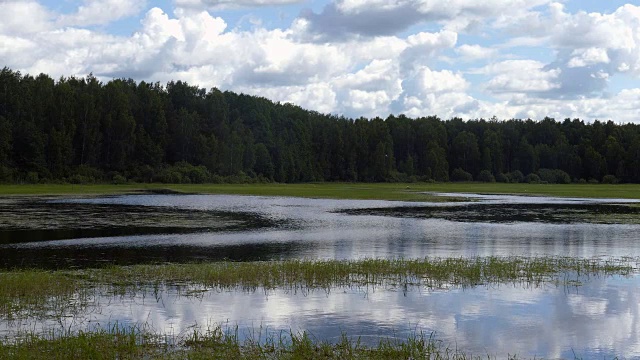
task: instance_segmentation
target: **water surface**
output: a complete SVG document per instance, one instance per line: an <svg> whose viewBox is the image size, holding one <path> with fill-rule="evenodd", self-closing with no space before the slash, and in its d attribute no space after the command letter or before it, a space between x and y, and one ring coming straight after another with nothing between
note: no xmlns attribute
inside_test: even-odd
<svg viewBox="0 0 640 360"><path fill-rule="evenodd" d="M529 256L625 257L640 254L640 208L623 200L504 196L469 196L468 202L428 203L218 195L131 195L110 197L0 200L0 266L59 268L100 266L106 263L130 264L154 262L184 262L227 259L239 261L294 259L418 258L426 257ZM177 339L197 327L204 329L218 325L238 330L241 337L258 337L290 331L308 331L314 339L334 341L344 332L374 346L380 338L396 337L402 340L415 333L434 334L444 345L478 355L488 354L500 357L516 353L523 357L567 358L640 357L640 275L581 278L581 286L508 284L468 288L432 289L421 287L338 288L308 291L282 289L253 291L208 289L169 286L121 295L99 293L72 311L36 316L25 315L17 320L0 319L0 336L15 336L22 331L80 330L121 324L130 325L143 324Z"/></svg>
<svg viewBox="0 0 640 360"><path fill-rule="evenodd" d="M20 204L19 221L0 220L0 267L44 267L48 268L96 266L105 263L129 264L151 262L231 259L235 261L270 260L300 258L343 259L442 256L532 256L553 255L588 257L601 256L626 256L640 253L639 231L640 207L627 205L624 200L563 199L543 197L495 196L476 196L475 201L438 204L386 201L340 200L222 195L131 195L97 198L44 200L27 205ZM11 212L11 206L7 204L5 213Z"/></svg>

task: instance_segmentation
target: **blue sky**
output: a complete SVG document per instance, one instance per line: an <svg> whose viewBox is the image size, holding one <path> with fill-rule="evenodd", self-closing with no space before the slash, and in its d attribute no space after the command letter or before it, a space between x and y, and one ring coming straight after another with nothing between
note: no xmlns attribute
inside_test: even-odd
<svg viewBox="0 0 640 360"><path fill-rule="evenodd" d="M291 102L310 109L354 117L372 117L403 113L412 117L429 116L473 118L571 118L640 122L640 7L627 1L575 0L558 1L538 0L344 0L175 0L146 1L110 0L0 0L0 65L32 74L43 72L55 77L97 75L103 82L118 76L148 81L185 80L193 84L258 95L282 102Z"/></svg>

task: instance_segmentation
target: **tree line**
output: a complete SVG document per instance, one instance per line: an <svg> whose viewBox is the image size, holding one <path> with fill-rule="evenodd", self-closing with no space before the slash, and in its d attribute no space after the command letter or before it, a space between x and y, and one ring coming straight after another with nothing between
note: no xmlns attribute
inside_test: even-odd
<svg viewBox="0 0 640 360"><path fill-rule="evenodd" d="M391 115L386 118L354 119L306 110L291 104L275 103L264 98L213 89L208 90L179 81L172 81L165 85L121 79L103 83L93 76L54 79L44 74L33 76L4 68L0 73L0 182L67 182L78 183L112 181L164 182L179 183L273 181L284 182L339 181L417 181L590 182L640 182L640 125L596 121L588 123L578 119L509 120L483 119L464 121L459 118L443 120L435 116L412 118Z"/></svg>

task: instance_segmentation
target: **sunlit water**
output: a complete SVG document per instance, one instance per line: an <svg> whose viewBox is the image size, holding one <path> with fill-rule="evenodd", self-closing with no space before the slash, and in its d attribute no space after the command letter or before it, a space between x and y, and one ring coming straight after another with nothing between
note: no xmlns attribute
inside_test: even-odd
<svg viewBox="0 0 640 360"><path fill-rule="evenodd" d="M535 287L523 285L503 285L433 290L419 287L399 288L337 288L330 291L257 290L253 292L208 290L196 296L185 296L183 291L171 287L124 296L100 296L90 301L88 307L55 319L28 318L15 322L0 321L0 335L10 336L24 330L82 329L113 324L145 324L160 332L180 336L198 326L205 329L209 326L237 327L241 337L282 331L306 331L319 340L335 340L343 333L374 345L380 338L396 337L403 339L417 332L432 333L447 346L480 355L488 354L500 357L516 353L522 357L573 358L574 354L582 358L640 357L640 276L628 277L596 277L584 279L582 286L546 285ZM27 242L12 241L0 246L0 257L6 266L25 264L48 267L91 266L100 262L133 263L155 261L185 261L226 258L240 260L304 258L309 259L412 258L439 256L469 257L490 255L608 257L635 256L640 253L640 224L595 224L577 220L564 223L525 222L506 219L502 222L453 221L437 218L425 219L411 216L349 215L343 211L355 209L415 207L417 203L286 198L281 197L140 195L99 198L62 200L73 207L73 203L161 207L189 210L211 210L254 215L273 224L268 227L153 235L118 236ZM624 201L483 196L476 198L486 204L595 204Z"/></svg>

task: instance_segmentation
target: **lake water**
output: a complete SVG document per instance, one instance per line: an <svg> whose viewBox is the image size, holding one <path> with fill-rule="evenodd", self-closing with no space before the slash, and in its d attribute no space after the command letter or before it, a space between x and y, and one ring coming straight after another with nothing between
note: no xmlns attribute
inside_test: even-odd
<svg viewBox="0 0 640 360"><path fill-rule="evenodd" d="M112 197L7 201L0 210L0 262L5 267L38 267L53 268L93 266L107 262L125 264L151 262L231 259L235 260L396 258L502 256L536 256L619 257L640 255L640 208L623 206L624 200L596 200L506 196L476 196L464 202L429 204L417 203L213 195L132 195ZM286 290L228 291L210 290L191 297L173 287L123 296L98 295L87 309L61 319L29 318L14 323L0 319L0 334L7 336L25 329L73 328L144 323L161 332L179 335L192 326L227 325L247 334L254 329L308 331L318 340L335 339L343 332L375 344L380 338L393 337L405 338L413 332L435 333L444 345L481 355L489 354L501 357L516 353L522 357L573 358L574 354L584 358L640 357L640 276L624 277L591 277L578 287L556 286L497 285L462 289L392 288L342 288L305 292Z"/></svg>

